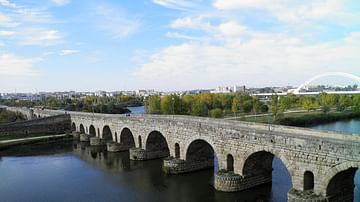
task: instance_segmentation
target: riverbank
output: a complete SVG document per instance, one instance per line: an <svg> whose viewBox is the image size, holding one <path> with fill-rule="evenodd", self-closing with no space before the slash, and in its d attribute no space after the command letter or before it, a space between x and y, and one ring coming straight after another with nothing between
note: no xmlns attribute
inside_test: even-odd
<svg viewBox="0 0 360 202"><path fill-rule="evenodd" d="M33 137L21 138L5 140L0 141L0 150L19 145L22 145L36 143L51 143L57 141L62 141L73 140L73 135L69 134L58 134L60 135L55 135L39 136Z"/></svg>
<svg viewBox="0 0 360 202"><path fill-rule="evenodd" d="M317 111L315 112L308 112L290 113L284 114L283 117L273 122L272 119L274 118L270 115L259 116L253 117L241 117L237 120L263 123L269 123L282 125L302 127L308 127L317 125L321 124L330 123L338 121L352 119L356 118L360 118L360 112L333 112L325 113Z"/></svg>

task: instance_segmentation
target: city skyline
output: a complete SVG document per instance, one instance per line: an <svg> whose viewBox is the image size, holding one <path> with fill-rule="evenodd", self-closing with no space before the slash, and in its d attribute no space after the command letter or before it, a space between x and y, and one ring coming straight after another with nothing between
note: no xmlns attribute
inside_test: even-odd
<svg viewBox="0 0 360 202"><path fill-rule="evenodd" d="M360 3L355 1L337 1L333 0L317 1L275 1L270 4L262 0L243 1L229 0L213 0L178 1L174 0L114 1L91 2L83 0L43 0L30 2L21 0L0 0L0 92L25 92L48 91L95 91L101 89L108 91L122 90L153 89L164 91L212 88L218 86L230 86L235 84L255 87L266 86L298 86L309 78L324 72L339 71L360 75L360 59L358 55L360 51Z"/></svg>

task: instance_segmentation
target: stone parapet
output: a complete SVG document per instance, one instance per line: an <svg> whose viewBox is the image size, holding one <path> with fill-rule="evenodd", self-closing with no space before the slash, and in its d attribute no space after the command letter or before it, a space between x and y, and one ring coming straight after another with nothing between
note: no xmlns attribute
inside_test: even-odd
<svg viewBox="0 0 360 202"><path fill-rule="evenodd" d="M165 173L170 174L179 174L197 171L205 169L212 168L214 165L213 160L201 161L189 161L178 159L165 159L163 163L163 169Z"/></svg>

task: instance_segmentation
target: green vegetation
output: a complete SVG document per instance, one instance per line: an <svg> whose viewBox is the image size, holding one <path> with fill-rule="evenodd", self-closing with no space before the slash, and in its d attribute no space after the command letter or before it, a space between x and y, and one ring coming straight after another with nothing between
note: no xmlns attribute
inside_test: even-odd
<svg viewBox="0 0 360 202"><path fill-rule="evenodd" d="M107 113L114 114L123 113L127 113L130 111L125 107L134 106L143 106L143 100L141 97L131 96L126 96L104 97L91 96L87 96L83 98L65 98L47 97L40 101L16 100L0 100L0 105L14 106L31 107L44 107L48 109L61 109L71 111L93 112L98 113Z"/></svg>
<svg viewBox="0 0 360 202"><path fill-rule="evenodd" d="M252 113L254 114L268 112L268 107L262 102L260 102L258 98L250 96L251 95L245 93L227 94L218 94L202 93L204 94L188 95L179 96L175 95L169 95L161 97L156 95L149 97L144 101L146 112L152 114L179 114L199 116L207 116L215 118L221 118L227 115L235 115L239 113L245 113L247 114Z"/></svg>
<svg viewBox="0 0 360 202"><path fill-rule="evenodd" d="M0 124L8 123L12 122L21 121L25 120L25 118L22 114L8 111L2 110L0 110Z"/></svg>

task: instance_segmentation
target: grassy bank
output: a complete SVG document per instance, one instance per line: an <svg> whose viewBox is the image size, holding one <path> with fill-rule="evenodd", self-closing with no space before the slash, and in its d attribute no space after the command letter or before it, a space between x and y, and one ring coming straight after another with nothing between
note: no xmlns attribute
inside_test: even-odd
<svg viewBox="0 0 360 202"><path fill-rule="evenodd" d="M249 117L241 118L238 120L245 121L265 123L270 123L283 125L294 126L305 127L317 125L325 123L329 123L344 120L356 118L360 118L360 112L331 112L327 113L317 112L302 112L298 113L290 113L286 114L281 118L273 122L273 119L271 115L267 115L254 117Z"/></svg>

